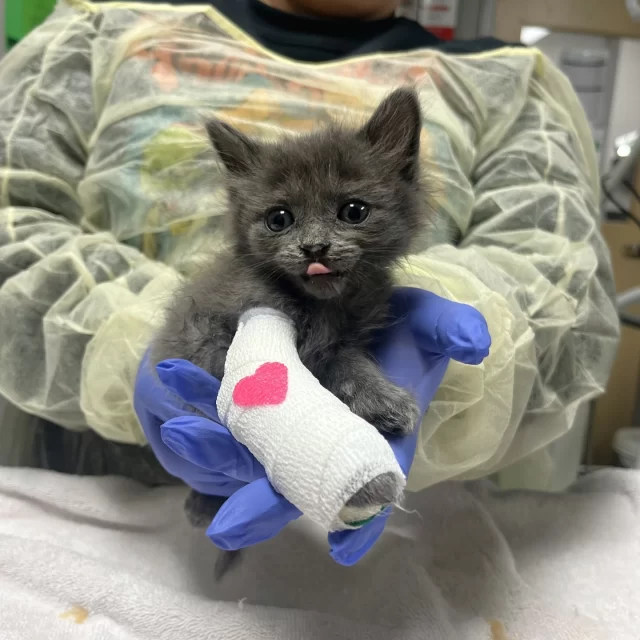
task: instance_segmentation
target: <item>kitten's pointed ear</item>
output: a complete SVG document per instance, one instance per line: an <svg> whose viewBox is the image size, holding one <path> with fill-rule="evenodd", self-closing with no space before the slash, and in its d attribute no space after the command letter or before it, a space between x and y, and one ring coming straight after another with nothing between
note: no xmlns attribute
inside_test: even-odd
<svg viewBox="0 0 640 640"><path fill-rule="evenodd" d="M259 144L230 125L222 121L214 119L206 122L206 129L210 139L220 158L229 172L235 174L248 173L256 163L260 149Z"/></svg>
<svg viewBox="0 0 640 640"><path fill-rule="evenodd" d="M360 133L375 149L384 154L391 165L396 167L404 179L412 180L416 177L419 158L420 135L421 131L421 113L419 100L416 92L409 88L403 88L395 91L385 98L375 111Z"/></svg>

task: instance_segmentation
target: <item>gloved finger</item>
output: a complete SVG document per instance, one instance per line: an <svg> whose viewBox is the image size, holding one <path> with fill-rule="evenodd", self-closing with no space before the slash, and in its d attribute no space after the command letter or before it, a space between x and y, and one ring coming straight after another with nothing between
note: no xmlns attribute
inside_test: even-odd
<svg viewBox="0 0 640 640"><path fill-rule="evenodd" d="M419 431L417 426L412 433L406 436L394 435L385 435L385 438L389 444L405 476L407 478L412 464L416 449Z"/></svg>
<svg viewBox="0 0 640 640"><path fill-rule="evenodd" d="M383 531L388 517L391 511L391 506L374 518L371 522L356 530L349 530L330 533L328 537L330 548L330 554L333 559L340 564L346 566L351 566L357 563L373 546L377 541Z"/></svg>
<svg viewBox="0 0 640 640"><path fill-rule="evenodd" d="M148 441L161 464L170 473L201 493L209 495L229 496L247 483L198 467L174 452L164 443L161 433L163 424L180 416L193 419L193 409L188 406L161 382L150 362L148 351L143 358L136 379L134 397L134 406Z"/></svg>
<svg viewBox="0 0 640 640"><path fill-rule="evenodd" d="M436 330L439 342L443 348L443 352L450 358L465 364L472 365L480 364L489 354L491 345L491 339L486 321L482 315L474 308L466 306L455 308L450 307L443 311L436 325ZM412 324L420 342L425 329L422 321Z"/></svg>
<svg viewBox="0 0 640 640"><path fill-rule="evenodd" d="M223 497L228 497L234 494L239 490L246 486L245 482L231 478L224 475L211 472L205 472L202 470L190 470L183 479L188 486L200 493L207 495Z"/></svg>
<svg viewBox="0 0 640 640"><path fill-rule="evenodd" d="M159 430L155 430L160 424L177 416L193 414L181 400L161 382L149 360L149 354L147 351L142 360L136 378L134 396L134 408L145 430L145 434L151 442L154 437L159 440Z"/></svg>
<svg viewBox="0 0 640 640"><path fill-rule="evenodd" d="M428 371L416 385L414 393L422 413L423 417L442 382L446 373L451 358L444 356L434 356L429 357L428 362L425 367ZM417 427L421 424L421 420L419 420Z"/></svg>
<svg viewBox="0 0 640 640"><path fill-rule="evenodd" d="M164 444L161 434L162 428L162 421L144 409L139 409L138 412L147 438L152 447L155 454L162 465L169 473L182 480L191 487L204 494L226 496L230 495L246 484L246 482L231 478L223 474L210 471L193 464ZM193 419L193 414L186 418Z"/></svg>
<svg viewBox="0 0 640 640"><path fill-rule="evenodd" d="M470 306L448 300L428 291L410 287L403 287L395 289L391 301L392 314L399 319L406 317L415 335L422 350L432 353L441 354L466 364L479 364L489 354L491 340L486 321L480 312Z"/></svg>
<svg viewBox="0 0 640 640"><path fill-rule="evenodd" d="M162 440L173 452L197 466L248 483L265 476L265 470L245 446L238 442L224 426L200 416L183 416L168 421L161 428Z"/></svg>
<svg viewBox="0 0 640 640"><path fill-rule="evenodd" d="M167 388L186 403L196 408L212 420L219 421L216 405L217 396L220 388L220 381L199 367L185 360L179 359L169 359L159 363L156 367L157 375Z"/></svg>
<svg viewBox="0 0 640 640"><path fill-rule="evenodd" d="M207 536L220 548L226 550L237 550L272 538L290 522L300 517L301 512L281 495L274 490L267 478L262 478L240 489L225 502L216 515L207 531Z"/></svg>
<svg viewBox="0 0 640 640"><path fill-rule="evenodd" d="M412 392L418 402L422 414L425 412L444 376L450 359L445 356L436 354L426 354L419 348L417 339L407 322L396 322L388 327L385 331L384 338L377 343L374 355L386 377L396 384Z"/></svg>

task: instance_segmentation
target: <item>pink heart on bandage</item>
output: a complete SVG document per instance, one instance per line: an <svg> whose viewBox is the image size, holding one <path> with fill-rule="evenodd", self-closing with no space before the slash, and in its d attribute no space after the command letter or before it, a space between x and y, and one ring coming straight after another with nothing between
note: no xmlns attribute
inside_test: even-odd
<svg viewBox="0 0 640 640"><path fill-rule="evenodd" d="M284 364L276 362L262 364L253 375L241 379L236 385L233 391L233 402L237 405L243 407L254 407L281 404L285 400L288 389L288 369Z"/></svg>

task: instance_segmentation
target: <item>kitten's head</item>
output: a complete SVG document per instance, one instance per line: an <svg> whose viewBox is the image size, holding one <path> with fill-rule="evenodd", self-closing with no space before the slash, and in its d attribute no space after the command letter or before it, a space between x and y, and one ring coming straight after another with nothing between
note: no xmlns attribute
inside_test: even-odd
<svg viewBox="0 0 640 640"><path fill-rule="evenodd" d="M300 290L313 297L325 299L345 295L387 269L407 251L411 240L425 219L425 201L420 186L419 153L421 118L418 98L413 90L400 89L386 97L362 129L351 129L336 125L305 135L284 138L276 143L265 143L249 138L223 122L215 120L207 124L208 133L228 173L228 187L234 243L239 254L267 274L288 280Z"/></svg>

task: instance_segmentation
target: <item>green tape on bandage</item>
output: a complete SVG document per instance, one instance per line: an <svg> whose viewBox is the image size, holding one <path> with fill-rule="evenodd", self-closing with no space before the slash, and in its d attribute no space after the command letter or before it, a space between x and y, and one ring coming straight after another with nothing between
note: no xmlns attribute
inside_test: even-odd
<svg viewBox="0 0 640 640"><path fill-rule="evenodd" d="M370 522L386 509L388 505L383 505L377 513L368 518L362 520L351 522L345 522L346 525L350 527L359 528Z"/></svg>

